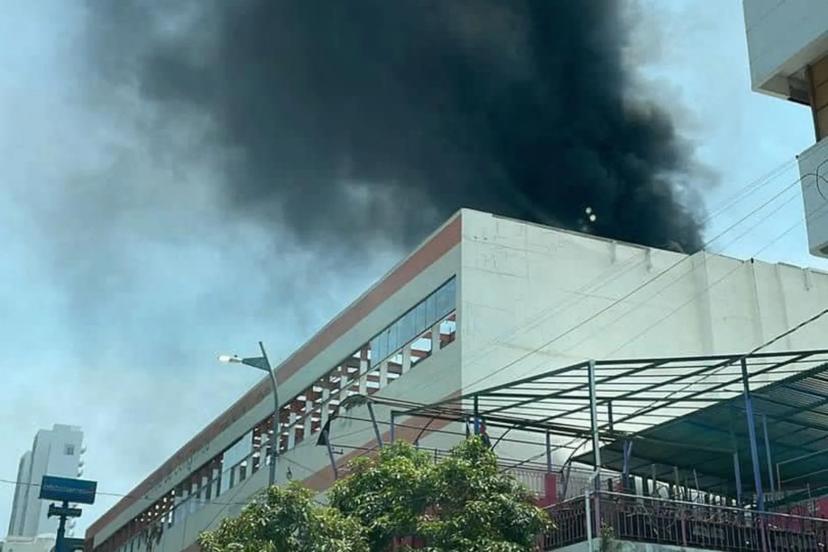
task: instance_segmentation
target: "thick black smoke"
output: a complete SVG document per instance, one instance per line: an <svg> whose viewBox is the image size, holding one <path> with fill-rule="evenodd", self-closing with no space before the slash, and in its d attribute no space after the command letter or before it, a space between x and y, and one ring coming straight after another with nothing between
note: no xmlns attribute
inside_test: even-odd
<svg viewBox="0 0 828 552"><path fill-rule="evenodd" d="M140 86L141 93L172 119L210 120L211 124L198 144L222 159L222 178L231 212L283 224L303 240L355 243L380 237L405 246L417 242L458 207L469 207L655 246L676 244L688 252L700 248L700 222L689 198L694 197L692 151L677 135L668 113L646 101L631 99L629 77L621 57L627 38L617 1L500 0L205 0L163 8L139 2L97 2L90 7L90 29L95 35L96 61L108 80ZM590 223L587 206L597 218Z"/></svg>

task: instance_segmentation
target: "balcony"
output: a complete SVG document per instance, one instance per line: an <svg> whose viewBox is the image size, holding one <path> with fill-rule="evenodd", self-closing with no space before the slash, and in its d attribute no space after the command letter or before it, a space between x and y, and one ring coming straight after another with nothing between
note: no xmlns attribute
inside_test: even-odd
<svg viewBox="0 0 828 552"><path fill-rule="evenodd" d="M611 543L650 543L652 550L671 550L675 547L703 550L735 552L794 552L828 550L828 520L824 519L775 513L760 513L747 509L607 492L599 492L568 500L547 508L558 529L542 537L542 548L548 552L583 543L587 546L583 550L624 550L619 546L614 548Z"/></svg>

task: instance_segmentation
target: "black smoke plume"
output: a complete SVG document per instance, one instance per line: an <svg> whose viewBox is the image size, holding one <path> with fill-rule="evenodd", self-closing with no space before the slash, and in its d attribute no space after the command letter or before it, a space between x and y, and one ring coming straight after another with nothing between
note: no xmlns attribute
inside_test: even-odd
<svg viewBox="0 0 828 552"><path fill-rule="evenodd" d="M223 189L230 211L286 227L303 241L354 244L380 238L405 247L417 242L458 207L469 207L652 246L676 245L689 252L701 247L699 213L692 205L695 194L693 150L677 135L669 113L645 100L631 98L630 72L621 57L628 38L617 0L566 1L562 0L203 0L164 6L137 1L101 2L88 6L97 64L106 79L139 86L141 95L172 120L209 120L208 130L199 137L199 147L221 159Z"/></svg>

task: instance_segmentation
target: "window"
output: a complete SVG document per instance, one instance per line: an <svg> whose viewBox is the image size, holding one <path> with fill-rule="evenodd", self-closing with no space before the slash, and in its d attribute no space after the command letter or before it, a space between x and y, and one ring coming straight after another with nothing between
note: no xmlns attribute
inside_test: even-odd
<svg viewBox="0 0 828 552"><path fill-rule="evenodd" d="M416 338L455 309L456 297L456 278L452 277L438 289L374 337L371 341L371 366L376 366L403 346Z"/></svg>
<svg viewBox="0 0 828 552"><path fill-rule="evenodd" d="M70 456L74 455L75 451L75 446L72 444L65 444L64 449L64 454Z"/></svg>

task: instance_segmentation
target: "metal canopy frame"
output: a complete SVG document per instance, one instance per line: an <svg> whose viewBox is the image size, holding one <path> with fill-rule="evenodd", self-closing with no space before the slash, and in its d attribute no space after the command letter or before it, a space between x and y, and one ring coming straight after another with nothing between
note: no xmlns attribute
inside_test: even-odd
<svg viewBox="0 0 828 552"><path fill-rule="evenodd" d="M764 509L761 466L790 460L828 446L828 376L821 375L828 367L828 349L743 354L584 361L464 394L449 399L396 412L395 416L414 416L471 423L477 433L482 423L507 433L514 430L548 434L592 441L591 451L574 459L593 464L599 474L602 465L626 475L643 471L643 465L656 464L694 469L687 460L705 454L724 458L729 469L696 470L694 485L741 494L741 486L749 480L754 484L758 508ZM700 435L689 449L672 431L680 419ZM673 456L655 461L655 451L666 451ZM766 478L770 490L776 490L773 474ZM803 458L802 462L818 463L816 456ZM766 454L764 461L760 456L760 447ZM760 437L767 444L759 446ZM828 476L827 463L823 475Z"/></svg>
<svg viewBox="0 0 828 552"><path fill-rule="evenodd" d="M761 451L759 455L760 473L766 488L776 492L775 501L782 501L783 493L778 492L807 488L816 494L828 488L828 366L822 364L768 385L752 392L753 420ZM634 434L637 448L629 472L636 474L646 473L652 464L679 467L684 470L695 470L702 481L701 488L722 489L734 493L748 482L742 475L753 470L746 461L750 452L750 438L747 412L740 397L734 397ZM622 465L623 440L618 440L602 447L601 456L608 467L616 468ZM739 466L740 477L737 484L730 456L735 453ZM577 461L592 462L592 452L578 456Z"/></svg>

